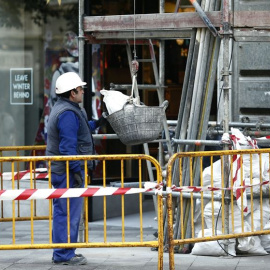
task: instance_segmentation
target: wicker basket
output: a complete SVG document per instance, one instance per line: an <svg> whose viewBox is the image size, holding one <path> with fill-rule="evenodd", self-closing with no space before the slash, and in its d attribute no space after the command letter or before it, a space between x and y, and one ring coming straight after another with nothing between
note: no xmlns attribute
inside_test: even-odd
<svg viewBox="0 0 270 270"><path fill-rule="evenodd" d="M168 101L164 101L161 106L147 106L143 105L127 104L119 111L113 113L109 115L104 115L123 144L128 145L134 145L146 143L158 138L160 133L163 129L163 121L165 118L165 111L168 105Z"/></svg>

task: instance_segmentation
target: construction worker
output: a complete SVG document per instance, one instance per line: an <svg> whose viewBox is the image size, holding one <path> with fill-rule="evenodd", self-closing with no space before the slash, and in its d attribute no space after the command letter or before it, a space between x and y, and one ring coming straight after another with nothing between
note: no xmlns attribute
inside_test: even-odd
<svg viewBox="0 0 270 270"><path fill-rule="evenodd" d="M51 86L49 95L47 103L45 107L46 108L44 118L44 126L45 124L44 130L45 144L47 141L47 125L49 114L57 99L57 96L55 92L55 87L57 79L63 74L67 72L74 72L79 74L79 64L78 59L79 55L78 42L78 37L75 33L71 31L67 31L64 36L63 43L63 47L66 53L66 57L61 57L62 64L54 71L51 81ZM92 118L97 120L98 116L95 93L96 93L94 80L92 77Z"/></svg>
<svg viewBox="0 0 270 270"><path fill-rule="evenodd" d="M58 98L50 114L48 122L47 144L46 155L50 156L61 155L91 155L95 154L94 143L92 136L92 132L97 128L102 120L94 121L88 121L86 113L78 104L82 102L84 93L83 86L87 84L82 81L78 74L74 72L68 72L63 74L57 79L55 92ZM67 222L67 200L62 198L53 200L53 243L68 243ZM86 258L80 254L75 254L75 249L60 248L53 251L53 263L57 264L72 265L82 265L87 263ZM70 198L70 242L77 242L81 212L83 203L83 198ZM84 186L84 161L69 161L69 188L79 188ZM52 161L51 168L52 183L55 188L67 188L66 166L66 162ZM87 161L88 172L93 171L95 166L93 161Z"/></svg>

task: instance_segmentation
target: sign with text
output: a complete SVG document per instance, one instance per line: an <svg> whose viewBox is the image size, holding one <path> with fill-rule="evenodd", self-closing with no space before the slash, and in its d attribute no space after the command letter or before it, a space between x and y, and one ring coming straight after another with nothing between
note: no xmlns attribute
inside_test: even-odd
<svg viewBox="0 0 270 270"><path fill-rule="evenodd" d="M33 69L31 68L14 68L10 69L10 103L16 105L32 105L33 103Z"/></svg>

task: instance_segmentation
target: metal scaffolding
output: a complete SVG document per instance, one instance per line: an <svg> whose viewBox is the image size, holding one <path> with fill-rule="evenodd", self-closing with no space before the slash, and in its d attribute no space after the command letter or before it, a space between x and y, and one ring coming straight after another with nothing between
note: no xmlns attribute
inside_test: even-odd
<svg viewBox="0 0 270 270"><path fill-rule="evenodd" d="M119 15L111 16L87 16L83 18L83 29L86 42L93 44L126 44L127 40L132 40L134 36L134 19L136 23L136 38L142 41L149 38L159 41L160 46L159 51L160 56L159 71L159 84L164 86L164 69L165 65L164 52L164 40L171 39L190 39L189 50L177 122L171 124L176 126L173 141L173 152L194 151L203 151L205 145L217 145L222 146L224 150L228 150L230 146L219 141L206 141L208 128L211 124L209 120L216 78L218 62L220 58L222 64L223 102L224 111L222 123L213 123L217 127L212 134L229 133L229 128L234 125L245 128L251 134L260 134L265 135L263 128L268 129L270 126L257 123L230 123L230 56L230 42L245 39L252 41L259 37L261 41L270 41L270 26L269 11L259 10L232 10L231 0L189 0L195 9L195 12L178 12L180 1L176 0L175 13L164 13L164 0L159 0L160 13L152 14ZM192 170L195 186L199 181L198 169L198 163L195 159ZM190 174L188 167L183 165L183 173L184 185L188 185ZM224 160L224 180L229 179L229 160ZM176 209L176 229L180 217L179 209ZM189 203L187 202L184 207L185 213L189 213ZM174 170L173 180L179 179L177 170ZM225 209L226 216L229 216L228 204ZM185 230L186 236L190 233L188 225ZM228 230L228 221L225 220L225 230ZM180 231L174 231L175 236L179 235ZM163 239L166 243L166 234ZM187 216L187 224L190 222ZM222 44L222 51L219 50Z"/></svg>

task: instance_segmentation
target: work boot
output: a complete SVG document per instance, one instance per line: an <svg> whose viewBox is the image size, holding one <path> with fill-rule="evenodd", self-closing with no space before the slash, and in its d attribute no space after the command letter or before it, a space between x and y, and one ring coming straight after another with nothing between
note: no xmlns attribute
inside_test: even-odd
<svg viewBox="0 0 270 270"><path fill-rule="evenodd" d="M53 260L54 265L55 264L64 265L86 265L87 263L87 259L81 254L77 254L69 260L67 261L57 261Z"/></svg>
<svg viewBox="0 0 270 270"><path fill-rule="evenodd" d="M75 254L76 257L83 257L83 255L81 254ZM54 263L54 258L52 256L52 263Z"/></svg>

